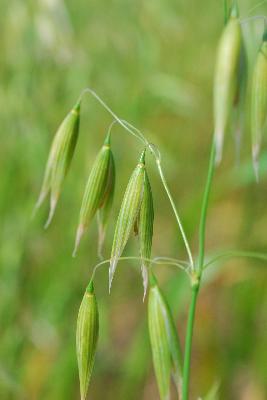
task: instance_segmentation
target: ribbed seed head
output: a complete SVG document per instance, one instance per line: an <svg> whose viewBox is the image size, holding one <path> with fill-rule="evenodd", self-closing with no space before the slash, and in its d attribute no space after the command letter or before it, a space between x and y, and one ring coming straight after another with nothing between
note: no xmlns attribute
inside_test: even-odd
<svg viewBox="0 0 267 400"><path fill-rule="evenodd" d="M119 257L120 257L128 240L130 233L133 228L140 209L143 196L144 188L145 164L145 154L143 151L139 162L132 174L129 181L124 195L116 225L112 248L110 265L109 272L109 288L111 288L112 281Z"/></svg>
<svg viewBox="0 0 267 400"><path fill-rule="evenodd" d="M81 400L85 400L87 393L94 362L97 344L99 329L99 319L97 303L92 282L91 281L84 295L79 311L77 323L76 340L76 349L80 383Z"/></svg>
<svg viewBox="0 0 267 400"><path fill-rule="evenodd" d="M109 197L110 193L113 188L114 182L110 182L111 169L114 169L114 162L110 146L110 135L108 135L103 146L97 156L94 163L87 182L82 202L79 219L79 222L76 235L75 247L73 255L75 255L81 239L83 235L88 228L91 221L98 209L104 206Z"/></svg>
<svg viewBox="0 0 267 400"><path fill-rule="evenodd" d="M112 207L114 195L115 187L115 165L113 155L110 151L110 160L108 176L106 190L103 203L99 209L97 213L98 229L98 254L101 259L102 257L102 250L106 232L107 225Z"/></svg>
<svg viewBox="0 0 267 400"><path fill-rule="evenodd" d="M41 190L35 209L39 208L42 203L50 191L50 210L48 219L45 226L48 227L53 217L64 179L70 166L78 138L80 115L80 100L74 107L65 118L58 129L52 143L45 171L45 173Z"/></svg>
<svg viewBox="0 0 267 400"><path fill-rule="evenodd" d="M224 136L234 102L235 96L237 90L238 74L240 61L242 38L242 34L240 24L238 18L236 6L234 5L227 23L224 28L219 44L216 62L214 82L214 118L215 132L214 130L216 149L216 158L217 164L221 159Z"/></svg>
<svg viewBox="0 0 267 400"><path fill-rule="evenodd" d="M236 93L234 99L234 107L235 109L233 114L234 118L234 131L236 146L236 150L237 160L239 160L241 143L244 126L245 120L245 114L244 110L245 108L247 87L248 77L248 62L247 55L243 38L242 39L241 50L239 62L238 75Z"/></svg>
<svg viewBox="0 0 267 400"><path fill-rule="evenodd" d="M258 161L262 138L262 134L267 125L267 28L263 37L263 41L258 53L253 73L251 100L251 123L252 145L252 154L255 173L258 179Z"/></svg>
<svg viewBox="0 0 267 400"><path fill-rule="evenodd" d="M148 280L148 271L150 264L149 260L151 255L152 240L153 236L153 231L154 213L152 192L148 176L145 170L144 179L144 190L143 195L138 221L138 231L140 247L141 263L141 267L143 280L144 292L144 296L145 298L147 288Z"/></svg>
<svg viewBox="0 0 267 400"><path fill-rule="evenodd" d="M148 306L148 318L149 332L152 352L154 368L159 390L161 400L168 400L170 397L170 379L172 374L179 394L181 390L182 364L182 357L180 345L174 322L167 302L159 288L155 279L154 276L150 276L150 282Z"/></svg>

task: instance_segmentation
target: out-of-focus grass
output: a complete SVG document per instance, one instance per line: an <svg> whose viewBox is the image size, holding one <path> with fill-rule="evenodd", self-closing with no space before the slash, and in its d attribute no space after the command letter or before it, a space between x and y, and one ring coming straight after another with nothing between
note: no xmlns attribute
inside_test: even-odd
<svg viewBox="0 0 267 400"><path fill-rule="evenodd" d="M119 115L147 131L149 140L161 147L164 168L194 249L197 250L197 229L201 196L205 177L212 130L212 77L216 47L223 20L222 3L209 0L195 2L186 0L150 1L115 0L111 1L55 0L2 0L0 18L0 78L0 109L1 131L0 162L0 264L0 399L78 399L78 379L75 356L75 323L81 297L96 261L96 227L94 223L83 242L76 260L71 257L80 203L87 175L111 119L92 98L86 98L82 108L81 134L71 170L66 180L54 221L47 232L42 229L47 215L46 205L31 222L30 217L39 189L50 143L56 128L85 86L91 85ZM220 399L266 399L266 266L252 261L236 260L226 264L211 267L198 305L192 364L192 398L206 394L216 382L220 383ZM107 269L100 270L95 281L101 316L100 342L90 392L94 399L156 399L158 395L152 370L146 323L146 307L142 303L142 286L135 264L123 262L119 265L111 295L107 295ZM266 203L266 153L262 158L262 177L259 185L255 185L249 158L249 137L246 131L239 168L234 164L233 139L228 135L223 163L216 173L208 222L207 245L210 254L228 247L266 251L267 208ZM155 230L153 254L185 257L183 245L152 162L149 167L155 200ZM114 210L107 242L107 258L109 253L115 219L127 180L141 148L117 126L112 137L118 175ZM165 266L157 268L164 290L178 319L177 325L183 343L188 299L188 281L177 271ZM257 49L262 26L259 20L244 28L251 58ZM240 1L241 16L245 16L254 1ZM133 237L127 250L128 254L137 254L137 244ZM263 5L256 13L267 12Z"/></svg>

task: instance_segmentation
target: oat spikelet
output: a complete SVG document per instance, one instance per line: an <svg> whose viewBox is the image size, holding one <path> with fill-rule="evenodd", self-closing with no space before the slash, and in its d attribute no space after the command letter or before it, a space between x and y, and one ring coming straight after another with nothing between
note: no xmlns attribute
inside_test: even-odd
<svg viewBox="0 0 267 400"><path fill-rule="evenodd" d="M81 239L88 228L94 216L99 209L108 203L111 208L111 201L110 196L113 196L115 174L111 174L111 170L114 170L114 161L110 146L110 135L109 133L102 147L95 160L87 182L81 206L78 226L76 234L75 247L72 255L75 256Z"/></svg>
<svg viewBox="0 0 267 400"><path fill-rule="evenodd" d="M139 162L132 174L128 183L121 206L116 225L112 248L110 265L109 272L109 290L110 290L114 274L119 258L121 255L127 242L134 225L139 212L143 196L144 186L145 164L145 152L143 152Z"/></svg>
<svg viewBox="0 0 267 400"><path fill-rule="evenodd" d="M65 118L58 129L52 143L45 171L44 177L40 194L35 207L35 211L39 208L49 193L50 193L50 210L48 219L45 225L46 229L49 225L53 217L60 194L62 189L62 185L71 163L77 142L79 132L80 110L80 99L77 103Z"/></svg>
<svg viewBox="0 0 267 400"><path fill-rule="evenodd" d="M153 200L151 188L147 172L145 170L144 181L144 189L142 201L139 215L138 232L140 248L141 262L141 269L142 273L144 290L144 294L143 298L144 300L146 294L148 282L148 270L150 266L148 259L150 259L151 253L152 242L153 234L154 210L153 205Z"/></svg>
<svg viewBox="0 0 267 400"><path fill-rule="evenodd" d="M178 393L181 393L182 377L182 369L183 369L181 348L173 319L167 302L158 286L157 282L154 276L150 273L150 283L148 301L148 321L149 331L154 368L160 395L161 400L170 400L170 385L171 375L173 377Z"/></svg>
<svg viewBox="0 0 267 400"><path fill-rule="evenodd" d="M219 44L217 54L214 81L214 130L216 149L216 160L217 164L221 161L224 138L225 133L233 106L235 95L237 90L238 76L241 52L242 40L242 34L240 24L238 18L238 12L235 4L234 4L228 21L224 28Z"/></svg>
<svg viewBox="0 0 267 400"><path fill-rule="evenodd" d="M259 50L257 56L256 62L254 67L252 84L251 101L251 123L252 145L252 154L254 169L257 180L258 180L258 172L259 156L261 145L263 132L267 125L267 28L263 37L263 41Z"/></svg>
<svg viewBox="0 0 267 400"><path fill-rule="evenodd" d="M78 365L80 385L81 400L85 400L87 393L90 380L94 363L97 344L99 331L99 319L97 303L94 291L93 282L90 282L84 295L78 314L76 336L76 349Z"/></svg>

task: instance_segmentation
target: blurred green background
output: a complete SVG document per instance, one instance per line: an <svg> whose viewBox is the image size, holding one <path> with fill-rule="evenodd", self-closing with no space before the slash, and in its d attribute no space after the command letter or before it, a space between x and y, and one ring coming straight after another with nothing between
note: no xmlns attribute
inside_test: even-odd
<svg viewBox="0 0 267 400"><path fill-rule="evenodd" d="M0 399L56 400L79 399L79 389L75 353L75 331L78 308L93 267L97 262L97 231L95 222L84 239L75 260L71 257L82 194L91 165L112 119L93 98L85 97L82 107L80 139L51 228L45 231L43 227L48 211L47 202L32 222L30 217L39 192L50 143L57 127L85 86L93 87L115 112L145 131L149 140L158 145L162 152L164 169L193 248L196 253L200 203L205 179L212 133L212 81L217 42L223 25L223 1L205 0L0 0L0 110L1 132L0 163ZM215 383L219 383L219 399L263 400L267 398L267 303L266 264L251 260L234 260L211 267L206 277L198 304L193 347L191 399L205 395ZM153 373L146 321L146 305L142 301L142 285L137 263L121 262L115 277L112 292L108 295L107 267L100 269L96 278L96 290L100 311L100 338L89 398L111 400L159 399ZM255 184L250 158L250 137L246 129L241 150L241 162L236 165L234 141L230 133L226 140L223 163L216 171L207 226L207 257L226 249L240 249L266 252L267 238L267 152L266 139L261 161L261 181ZM148 163L155 203L155 232L153 242L153 255L185 258L186 254L169 205L151 158ZM127 181L141 150L139 144L119 127L115 127L112 138L117 172L117 183L114 209L107 239L105 255L108 259L117 212ZM162 265L155 270L176 317L180 338L184 342L189 293L188 280L178 270ZM254 21L243 26L250 62L255 57L262 33L262 21ZM257 2L253 0L239 0L241 16L246 17L249 11ZM133 236L124 254L136 255L138 251L137 241ZM262 5L253 14L267 13L267 6Z"/></svg>

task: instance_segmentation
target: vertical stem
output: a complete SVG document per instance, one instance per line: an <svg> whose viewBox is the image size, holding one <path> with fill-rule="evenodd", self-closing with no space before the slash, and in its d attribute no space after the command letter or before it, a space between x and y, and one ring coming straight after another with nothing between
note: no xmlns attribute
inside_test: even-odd
<svg viewBox="0 0 267 400"><path fill-rule="evenodd" d="M213 139L211 150L207 178L204 193L201 210L200 222L199 231L199 261L198 266L200 277L203 265L205 252L205 234L206 226L207 212L209 199L212 180L214 172L215 160L215 142Z"/></svg>
<svg viewBox="0 0 267 400"><path fill-rule="evenodd" d="M191 304L190 305L187 327L185 345L184 365L183 370L183 381L182 396L182 400L188 400L189 390L190 373L191 359L191 355L192 343L194 323L197 299L199 288L199 281L192 286Z"/></svg>
<svg viewBox="0 0 267 400"><path fill-rule="evenodd" d="M194 324L196 307L198 294L200 285L203 266L205 254L205 236L206 226L207 212L212 181L213 176L214 172L215 162L215 143L213 139L210 155L207 178L202 202L200 221L199 232L199 254L198 271L196 276L192 275L192 294L187 326L185 345L184 367L183 372L183 385L182 400L188 400L189 389L190 375L191 354Z"/></svg>

